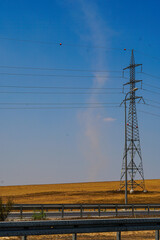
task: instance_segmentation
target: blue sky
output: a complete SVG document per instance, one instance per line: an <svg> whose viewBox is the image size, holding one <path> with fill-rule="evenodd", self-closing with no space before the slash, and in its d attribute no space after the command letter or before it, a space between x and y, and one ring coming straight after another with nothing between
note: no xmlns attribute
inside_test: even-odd
<svg viewBox="0 0 160 240"><path fill-rule="evenodd" d="M1 162L0 179L1 185L37 184L119 180L124 146L124 108L115 107L97 108L66 108L66 106L83 106L88 107L92 103L96 103L96 107L101 103L116 103L117 107L122 101L124 97L120 90L108 90L108 94L104 94L105 90L96 90L92 88L120 88L128 80L122 78L122 69L129 65L131 53L130 49L135 49L135 55L136 63L142 63L144 73L160 76L159 63L160 65L159 48L160 34L158 30L160 20L159 9L160 5L159 1L138 1L98 0L38 1L10 1L0 1L0 80L0 97L1 109L0 126L0 156ZM137 105L145 179L159 178L159 140L160 130L159 123L160 117L140 112L143 111L160 115L160 109L146 105ZM147 103L158 106L158 103L148 102L151 100L160 103L160 86L159 79L139 73L141 69L137 69L137 79L142 79L144 83L154 85L158 89L144 84L145 89L158 92L156 94L139 89L138 94L143 96ZM25 108L29 105L14 105L13 103L23 104L21 103L40 104L36 106L58 107L56 109L12 109L19 107ZM70 69L93 70L89 71L67 71ZM120 72L93 72L95 70L112 71ZM43 70L42 68L62 69L60 70ZM24 69L23 67L40 68L38 69ZM6 68L15 66L19 68ZM125 77L129 76L126 71ZM5 106L4 103L11 103Z"/></svg>

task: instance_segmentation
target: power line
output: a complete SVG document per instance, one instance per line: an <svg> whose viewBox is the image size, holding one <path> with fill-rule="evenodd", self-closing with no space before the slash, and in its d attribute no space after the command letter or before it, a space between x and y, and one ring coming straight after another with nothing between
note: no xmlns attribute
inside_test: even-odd
<svg viewBox="0 0 160 240"><path fill-rule="evenodd" d="M153 113L141 110L138 110L138 112L140 112L150 115L160 117L160 115L158 114Z"/></svg>
<svg viewBox="0 0 160 240"><path fill-rule="evenodd" d="M0 94L71 94L69 95L74 94L72 95L81 94L92 94L90 95L95 94L122 94L122 92L89 92L91 93L87 92L10 92L6 91L8 92L0 92Z"/></svg>
<svg viewBox="0 0 160 240"><path fill-rule="evenodd" d="M160 95L160 93L150 90L142 88L144 89L141 90L155 94Z"/></svg>
<svg viewBox="0 0 160 240"><path fill-rule="evenodd" d="M76 109L83 108L81 109L86 108L84 109L89 108L97 108L95 109L104 108L119 108L119 106L77 106L73 107L75 106L71 106L69 107L35 107L37 108L29 107L19 107L21 108L15 107L3 107L5 108L0 107L0 110L45 110L60 109Z"/></svg>
<svg viewBox="0 0 160 240"><path fill-rule="evenodd" d="M103 70L95 70L89 69L91 70L85 69L72 69L68 68L70 69L64 68L52 68L36 67L28 67L22 66L24 67L18 66L12 66L4 65L0 65L0 68L15 69L31 70L40 70L44 71L42 70L47 71L67 71L71 72L69 71L78 72L103 72L101 73L106 72L119 72L119 73L121 72L122 74L122 71L114 70L116 71L112 70L111 71Z"/></svg>
<svg viewBox="0 0 160 240"><path fill-rule="evenodd" d="M32 89L66 89L73 90L71 89L76 90L110 90L119 89L119 90L121 89L122 91L122 88L118 88L114 87L115 88L110 88L102 87L104 88L94 87L63 87L47 86L27 86L13 85L15 86L11 85L2 85L4 86L0 86L0 88L17 88Z"/></svg>
<svg viewBox="0 0 160 240"><path fill-rule="evenodd" d="M158 76L153 75L148 73L142 72L138 72L144 75L149 76L156 79L160 79L160 77Z"/></svg>
<svg viewBox="0 0 160 240"><path fill-rule="evenodd" d="M33 76L34 78L34 76L38 77L36 76L51 77L70 77L74 78L72 77L78 78L76 77L81 78L125 78L122 76L95 76L91 75L93 76L89 75L88 76L82 75L66 75L50 74L34 74L30 73L32 74L28 73L12 73L4 72L0 72L0 75L6 75L21 76Z"/></svg>
<svg viewBox="0 0 160 240"><path fill-rule="evenodd" d="M109 48L105 46L96 45L92 45L92 41L91 43L86 45L80 44L67 43L63 42L46 41L30 40L22 39L10 38L4 37L0 37L0 40L4 40L13 41L22 42L38 44L52 45L56 45L61 47L64 46L74 47L91 48L95 48L109 50L127 51L131 51L131 49L121 48ZM160 61L160 58L143 52L138 50L133 50L136 52L153 59Z"/></svg>
<svg viewBox="0 0 160 240"><path fill-rule="evenodd" d="M145 102L145 105L155 108L156 108L160 109L160 106L153 105L151 104L146 104Z"/></svg>
<svg viewBox="0 0 160 240"><path fill-rule="evenodd" d="M157 56L153 56L149 54L147 54L145 53L140 51L134 50L136 52L148 57L156 60L160 61L160 58L156 57Z"/></svg>
<svg viewBox="0 0 160 240"><path fill-rule="evenodd" d="M144 98L146 99L145 100L158 104L160 104L160 102L149 99Z"/></svg>
<svg viewBox="0 0 160 240"><path fill-rule="evenodd" d="M144 104L143 102L143 105L151 107L158 108L160 109L160 106L155 105L151 104L149 104L145 102ZM160 102L153 101L148 99L144 99L146 100L160 104Z"/></svg>
<svg viewBox="0 0 160 240"><path fill-rule="evenodd" d="M0 102L0 105L34 105L32 106L41 105L117 105L120 103L110 103L102 102L104 103L99 102L89 103L76 103L78 102L74 103L30 103L26 102L22 103L16 102L15 103L11 102L12 103L8 102Z"/></svg>
<svg viewBox="0 0 160 240"><path fill-rule="evenodd" d="M145 83L142 84L144 85L158 89L160 89L160 87L153 85Z"/></svg>
<svg viewBox="0 0 160 240"><path fill-rule="evenodd" d="M46 41L30 40L22 39L10 38L4 37L0 37L0 40L4 40L13 41L22 42L38 44L52 45L56 45L61 47L64 46L74 47L91 48L96 48L110 50L127 51L131 51L131 49L121 48L109 48L105 46L96 45L92 45L92 41L91 43L86 45L80 44L67 43L63 42ZM138 50L133 50L136 52L153 59L160 61L160 58L143 52Z"/></svg>
<svg viewBox="0 0 160 240"><path fill-rule="evenodd" d="M14 38L0 37L1 40L5 40L14 41L22 42L35 43L43 44L56 45L60 45L60 43L56 42L52 42L38 41L32 40L18 39Z"/></svg>
<svg viewBox="0 0 160 240"><path fill-rule="evenodd" d="M77 47L90 48L96 48L109 50L113 50L128 51L129 49L129 51L132 49L118 48L109 48L105 46L96 45L92 45L92 41L89 45L77 44L76 44L61 42L55 42L51 41L53 42L43 41L32 40L18 39L14 38L0 37L0 40L6 40L13 41L22 42L39 44L54 45L59 45L60 47L65 46Z"/></svg>

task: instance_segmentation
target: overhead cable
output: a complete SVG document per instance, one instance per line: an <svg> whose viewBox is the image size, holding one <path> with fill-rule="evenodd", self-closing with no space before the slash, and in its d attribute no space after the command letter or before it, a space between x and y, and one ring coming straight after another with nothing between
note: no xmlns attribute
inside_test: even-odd
<svg viewBox="0 0 160 240"><path fill-rule="evenodd" d="M78 94L76 95L83 94L92 94L90 95L95 94L122 94L122 92L18 92L4 91L5 92L0 92L0 94L57 94L55 95L60 94L67 94L71 95L71 94L75 95Z"/></svg>
<svg viewBox="0 0 160 240"><path fill-rule="evenodd" d="M145 91L155 94L160 95L160 93L158 92L157 92L143 88L141 89L144 91Z"/></svg>
<svg viewBox="0 0 160 240"><path fill-rule="evenodd" d="M91 48L96 48L109 50L113 50L128 51L129 49L129 51L132 49L120 48L109 48L105 46L99 45L92 45L92 42L90 42L90 43L86 45L80 44L76 44L64 42L48 41L31 40L19 39L15 38L1 37L0 36L0 40L5 40L21 42L40 44L53 45L59 45L61 47L65 46L74 47Z"/></svg>
<svg viewBox="0 0 160 240"><path fill-rule="evenodd" d="M58 87L54 86L29 86L13 85L0 85L0 88L16 88L31 89L62 89L77 90L110 90L119 89L119 90L121 89L122 91L122 88L114 87L115 88L102 87L104 88L100 87L102 88L98 87L62 87L56 86Z"/></svg>
<svg viewBox="0 0 160 240"><path fill-rule="evenodd" d="M60 109L74 109L83 108L81 109L86 108L97 108L95 109L104 108L119 108L119 106L74 106L76 107L72 106L68 107L64 106L65 107L33 107L35 108L31 107L3 107L5 108L1 107L0 106L0 110L45 110Z"/></svg>
<svg viewBox="0 0 160 240"><path fill-rule="evenodd" d="M90 102L85 103L79 102L81 103L76 102L68 103L64 102L66 103L43 103L45 102L41 103L37 103L23 102L24 103L20 102L0 102L0 105L36 105L34 106L39 105L37 106L42 105L117 105L120 103L114 103L110 102L112 103L100 102L94 102L88 103Z"/></svg>
<svg viewBox="0 0 160 240"><path fill-rule="evenodd" d="M160 89L160 87L150 84L144 83L142 84L156 89Z"/></svg>
<svg viewBox="0 0 160 240"><path fill-rule="evenodd" d="M0 68L12 69L16 69L31 70L35 70L50 71L66 71L73 72L71 71L76 72L103 72L101 73L106 72L110 72L108 73L115 72L122 73L122 71L114 70L109 71L105 70L99 70L89 69L91 70L85 69L75 69L71 68L73 69L69 68L51 68L45 67L47 68L43 67L34 67L18 66L12 66L4 65L0 65Z"/></svg>
<svg viewBox="0 0 160 240"><path fill-rule="evenodd" d="M145 72L137 72L147 76L149 76L156 79L160 79L160 76L156 76Z"/></svg>
<svg viewBox="0 0 160 240"><path fill-rule="evenodd" d="M149 54L142 52L138 50L133 50L136 52L148 57L156 60L160 61L160 58L159 57L153 56Z"/></svg>
<svg viewBox="0 0 160 240"><path fill-rule="evenodd" d="M87 76L83 75L68 75L52 74L40 74L24 73L12 73L4 72L0 72L0 75L6 75L21 76L31 76L35 77L39 76L48 77L64 77L79 78L107 78L105 79L112 78L125 78L122 76L104 76L98 75L100 76L86 75Z"/></svg>
<svg viewBox="0 0 160 240"><path fill-rule="evenodd" d="M141 110L138 110L138 112L140 112L150 115L158 117L160 117L160 114L157 114L145 111Z"/></svg>

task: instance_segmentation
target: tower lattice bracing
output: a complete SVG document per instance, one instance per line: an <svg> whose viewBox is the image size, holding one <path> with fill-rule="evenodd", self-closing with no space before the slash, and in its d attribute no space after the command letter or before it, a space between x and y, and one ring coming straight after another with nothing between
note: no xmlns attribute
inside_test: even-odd
<svg viewBox="0 0 160 240"><path fill-rule="evenodd" d="M141 64L135 64L133 49L132 51L130 64L128 67L124 68L124 70L129 69L130 71L130 81L124 84L124 85L128 85L130 87L128 96L125 102L129 102L128 117L126 129L126 145L127 143L126 149L124 153L122 165L121 175L120 182L120 189L123 189L125 186L125 173L126 175L125 161L126 153L127 155L127 176L128 182L127 180L128 189L131 193L132 192L136 189L142 189L144 192L145 188L144 176L141 150L139 132L137 116L136 105L136 100L138 99L142 99L142 97L136 96L136 91L134 91L136 87L136 83L141 82L141 80L135 80L135 68L139 66L141 66Z"/></svg>

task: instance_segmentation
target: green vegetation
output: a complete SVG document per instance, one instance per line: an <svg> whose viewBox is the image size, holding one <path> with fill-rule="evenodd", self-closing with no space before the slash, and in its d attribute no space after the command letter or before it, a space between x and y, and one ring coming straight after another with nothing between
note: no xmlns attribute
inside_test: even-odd
<svg viewBox="0 0 160 240"><path fill-rule="evenodd" d="M34 213L32 217L34 220L42 220L46 219L46 215L41 209L40 213L39 211L34 211Z"/></svg>
<svg viewBox="0 0 160 240"><path fill-rule="evenodd" d="M8 198L7 202L5 203L7 204L4 204L1 197L0 198L0 221L5 221L7 218L9 214L12 209L13 205L13 202L11 198Z"/></svg>

